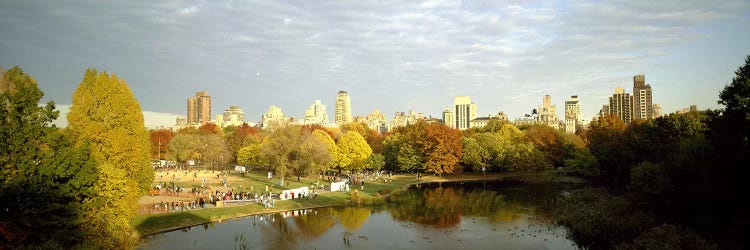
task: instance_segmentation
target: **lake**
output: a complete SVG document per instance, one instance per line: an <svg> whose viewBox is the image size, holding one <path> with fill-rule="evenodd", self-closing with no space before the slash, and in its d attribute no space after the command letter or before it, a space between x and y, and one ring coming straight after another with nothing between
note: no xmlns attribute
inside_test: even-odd
<svg viewBox="0 0 750 250"><path fill-rule="evenodd" d="M552 184L533 184L514 182L487 181L477 182L432 183L413 186L402 192L392 196L387 205L334 207L302 210L252 216L196 226L146 237L141 249L390 249L576 249L577 245L571 240L566 238L567 230L563 227L550 224L544 213L539 209L546 201L577 187L572 185Z"/></svg>

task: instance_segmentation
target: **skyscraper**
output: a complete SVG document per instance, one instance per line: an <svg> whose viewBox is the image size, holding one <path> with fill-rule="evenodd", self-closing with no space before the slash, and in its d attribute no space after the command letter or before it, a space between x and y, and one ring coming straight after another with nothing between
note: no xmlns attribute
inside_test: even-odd
<svg viewBox="0 0 750 250"><path fill-rule="evenodd" d="M188 124L193 125L200 124L204 124L210 122L211 118L211 98L205 90L200 92L196 92L194 96L187 99L187 114Z"/></svg>
<svg viewBox="0 0 750 250"><path fill-rule="evenodd" d="M326 109L326 106L322 104L320 100L315 100L313 104L305 111L304 124L317 124L324 125L328 123L328 117Z"/></svg>
<svg viewBox="0 0 750 250"><path fill-rule="evenodd" d="M337 97L336 103L335 118L335 122L337 125L341 125L349 123L352 121L351 108L351 102L350 97L347 92L342 90L338 92Z"/></svg>
<svg viewBox="0 0 750 250"><path fill-rule="evenodd" d="M543 98L543 104L539 108L539 121L543 124L547 125L554 128L558 128L559 124L556 111L556 106L552 104L551 96L546 94Z"/></svg>
<svg viewBox="0 0 750 250"><path fill-rule="evenodd" d="M447 107L443 112L442 114L443 116L443 121L445 125L451 128L456 128L455 118L454 113L451 108Z"/></svg>
<svg viewBox="0 0 750 250"><path fill-rule="evenodd" d="M476 118L477 110L477 106L471 100L469 96L457 96L454 100L454 118L455 126L452 128L457 128L463 130L470 128L470 121Z"/></svg>
<svg viewBox="0 0 750 250"><path fill-rule="evenodd" d="M645 75L635 75L633 78L634 85L633 88L633 119L644 119L644 120L653 118L652 90L650 85L645 83Z"/></svg>
<svg viewBox="0 0 750 250"><path fill-rule="evenodd" d="M280 107L271 105L273 106L270 106L268 112L264 113L262 117L262 127L264 128L268 128L272 129L277 126L285 125L286 123L286 118L283 113Z"/></svg>
<svg viewBox="0 0 750 250"><path fill-rule="evenodd" d="M626 93L625 93L623 88L618 87L613 95L609 99L609 114L614 114L621 118L620 119L626 123L630 124L632 120L633 108L633 97Z"/></svg>
<svg viewBox="0 0 750 250"><path fill-rule="evenodd" d="M653 114L652 118L654 119L660 117L662 112L662 109L660 105L655 103L654 105L653 103Z"/></svg>
<svg viewBox="0 0 750 250"><path fill-rule="evenodd" d="M577 127L581 122L581 106L577 95L573 95L575 96L571 96L569 100L565 102L565 129L566 133L571 134L575 133Z"/></svg>
<svg viewBox="0 0 750 250"><path fill-rule="evenodd" d="M219 126L223 128L229 126L241 126L244 122L244 113L243 109L238 106L233 105L228 108L224 110L223 115L217 115L216 122Z"/></svg>

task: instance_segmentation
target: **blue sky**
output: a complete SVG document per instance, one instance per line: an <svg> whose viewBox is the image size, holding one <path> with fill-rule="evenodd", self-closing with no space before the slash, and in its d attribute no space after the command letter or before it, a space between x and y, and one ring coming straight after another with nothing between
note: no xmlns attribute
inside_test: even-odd
<svg viewBox="0 0 750 250"><path fill-rule="evenodd" d="M700 109L717 107L718 93L731 80L733 73L750 52L750 3L743 1L332 1L18 1L0 0L0 66L6 68L18 65L35 78L45 94L45 100L54 100L64 111L86 68L92 67L113 73L126 80L144 110L147 126L172 125L175 117L186 113L186 98L203 89L212 96L214 117L232 104L244 108L247 121L258 121L271 104L280 106L286 115L301 117L308 106L318 99L328 106L329 117L333 117L336 93L344 89L351 95L353 115L365 115L378 108L391 119L395 111L413 110L437 117L459 95L470 95L482 116L503 111L513 119L541 104L543 94L551 95L561 117L565 99L572 95L579 95L585 119L594 116L618 86L632 93L632 76L645 73L647 83L652 84L654 100L668 113L695 103Z"/></svg>

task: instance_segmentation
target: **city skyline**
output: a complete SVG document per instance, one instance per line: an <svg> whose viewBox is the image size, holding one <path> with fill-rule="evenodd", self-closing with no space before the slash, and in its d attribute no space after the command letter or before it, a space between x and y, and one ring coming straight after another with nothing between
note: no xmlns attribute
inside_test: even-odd
<svg viewBox="0 0 750 250"><path fill-rule="evenodd" d="M45 95L44 101L53 100L64 114L86 68L91 67L114 74L126 81L143 108L147 127L174 125L176 116L186 117L185 99L198 91L207 91L212 97L212 115L234 105L244 108L246 121L259 121L270 105L280 106L288 116L304 117L304 112L314 100L321 100L324 105L335 107L336 91L346 90L351 97L351 116L366 115L378 108L390 119L395 112L414 110L438 118L455 96L471 96L478 108L478 117L503 111L511 119L530 113L544 95L551 95L555 106L563 107L567 97L579 95L584 121L593 117L618 86L630 90L634 75L646 75L653 92L653 104L659 104L663 113L670 113L690 105L717 109L718 94L750 49L750 34L742 29L750 24L750 4L743 1L723 1L719 3L690 2L564 3L543 1L506 4L463 3L458 1L325 3L223 2L100 2L96 4L34 1L0 2L0 31L0 67L9 68L18 65L35 78ZM557 118L565 115L558 110Z"/></svg>

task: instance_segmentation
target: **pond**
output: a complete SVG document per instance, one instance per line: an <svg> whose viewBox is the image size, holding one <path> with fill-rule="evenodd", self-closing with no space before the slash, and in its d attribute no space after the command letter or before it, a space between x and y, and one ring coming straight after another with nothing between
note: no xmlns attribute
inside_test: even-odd
<svg viewBox="0 0 750 250"><path fill-rule="evenodd" d="M141 249L363 249L562 249L578 249L577 245L571 240L566 238L567 229L549 223L539 208L548 199L563 194L576 186L545 184L532 184L513 182L482 182L429 183L411 187L402 193L392 196L387 205L334 207L302 210L252 216L197 226L147 237Z"/></svg>

